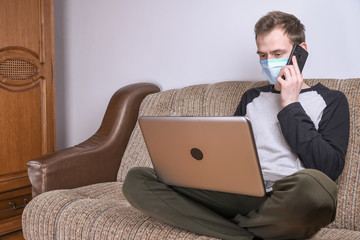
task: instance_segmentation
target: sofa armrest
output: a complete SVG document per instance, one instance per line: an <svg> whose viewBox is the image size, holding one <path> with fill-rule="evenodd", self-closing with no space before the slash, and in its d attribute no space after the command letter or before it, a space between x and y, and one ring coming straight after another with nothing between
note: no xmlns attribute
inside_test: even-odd
<svg viewBox="0 0 360 240"><path fill-rule="evenodd" d="M32 185L33 192L33 197L50 190L61 189L68 189L102 182L115 181L122 157L133 129L137 121L139 108L142 101L148 94L158 92L159 88L155 85L150 83L138 83L123 87L116 92L112 97L109 103L100 127L96 133L84 142L76 146L61 150L51 154L43 156L38 159L31 160L27 163L29 179Z"/></svg>

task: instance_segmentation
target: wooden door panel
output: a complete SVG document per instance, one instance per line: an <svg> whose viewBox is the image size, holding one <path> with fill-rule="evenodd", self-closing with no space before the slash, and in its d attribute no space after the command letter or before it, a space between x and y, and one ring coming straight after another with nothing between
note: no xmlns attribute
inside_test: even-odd
<svg viewBox="0 0 360 240"><path fill-rule="evenodd" d="M43 45L42 40L43 36L42 31L42 13L41 13L43 4L41 0L1 0L0 15L1 20L0 23L0 48L4 47L13 46L20 46L24 48L28 49L40 56L42 45Z"/></svg>
<svg viewBox="0 0 360 240"><path fill-rule="evenodd" d="M54 53L53 48L53 33L52 0L1 0L0 5L0 149L0 174L8 174L26 170L26 161L32 159L55 150L55 130L53 64Z"/></svg>
<svg viewBox="0 0 360 240"><path fill-rule="evenodd" d="M0 175L2 174L26 171L26 162L31 159L39 157L43 154L43 141L46 141L46 137L41 133L43 132L42 128L43 124L46 124L42 109L42 98L43 100L40 84L25 91L15 92L0 88L0 104L1 108L0 123L0 144L1 148L0 155Z"/></svg>

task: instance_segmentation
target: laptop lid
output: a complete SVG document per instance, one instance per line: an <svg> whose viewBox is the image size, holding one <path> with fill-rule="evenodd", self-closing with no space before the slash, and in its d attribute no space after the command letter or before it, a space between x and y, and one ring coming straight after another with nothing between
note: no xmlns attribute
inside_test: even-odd
<svg viewBox="0 0 360 240"><path fill-rule="evenodd" d="M263 179L252 131L251 125L248 119L244 117L159 117L143 116L139 118L139 122L149 154L159 181L169 185L187 187L255 196L265 196L265 191Z"/></svg>

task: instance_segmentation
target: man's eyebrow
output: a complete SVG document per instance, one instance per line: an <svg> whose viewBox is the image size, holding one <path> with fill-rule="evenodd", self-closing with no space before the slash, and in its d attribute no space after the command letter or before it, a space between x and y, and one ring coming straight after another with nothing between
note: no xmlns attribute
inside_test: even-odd
<svg viewBox="0 0 360 240"><path fill-rule="evenodd" d="M282 53L286 52L286 49L277 49L270 52L271 53L275 53L279 52ZM256 53L259 55L264 54L265 55L267 54L258 50Z"/></svg>
<svg viewBox="0 0 360 240"><path fill-rule="evenodd" d="M286 52L286 50L284 49L277 49L273 51L271 51L271 53L280 52Z"/></svg>

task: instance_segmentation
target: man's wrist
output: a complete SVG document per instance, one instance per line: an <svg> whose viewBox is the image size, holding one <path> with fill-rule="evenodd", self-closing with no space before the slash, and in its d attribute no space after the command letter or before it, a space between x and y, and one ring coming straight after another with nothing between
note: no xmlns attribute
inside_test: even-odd
<svg viewBox="0 0 360 240"><path fill-rule="evenodd" d="M289 100L287 101L282 101L281 104L282 108L284 108L289 105L295 103L299 101L295 100Z"/></svg>

